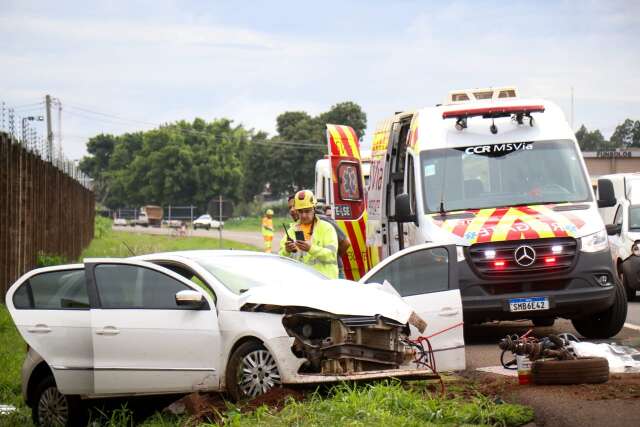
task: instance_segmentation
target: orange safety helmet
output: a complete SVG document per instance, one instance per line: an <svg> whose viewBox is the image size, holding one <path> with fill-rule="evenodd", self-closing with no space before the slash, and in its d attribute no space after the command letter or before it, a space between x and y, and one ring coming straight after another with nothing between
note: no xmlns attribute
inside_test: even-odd
<svg viewBox="0 0 640 427"><path fill-rule="evenodd" d="M316 199L312 191L308 190L301 190L296 193L294 200L294 209L298 210L302 209L315 208L316 204Z"/></svg>

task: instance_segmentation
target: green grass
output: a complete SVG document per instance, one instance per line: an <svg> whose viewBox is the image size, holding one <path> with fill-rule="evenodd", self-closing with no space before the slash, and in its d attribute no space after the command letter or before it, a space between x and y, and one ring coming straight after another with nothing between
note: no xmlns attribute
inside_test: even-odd
<svg viewBox="0 0 640 427"><path fill-rule="evenodd" d="M0 426L17 426L30 425L30 411L23 402L21 395L21 377L20 373L26 350L26 346L18 332L5 306L0 303L0 404L13 405L17 407L18 411L8 416L4 416L0 415Z"/></svg>
<svg viewBox="0 0 640 427"><path fill-rule="evenodd" d="M235 218L230 219L224 223L224 230L243 231L252 231L261 232L261 223L262 217L246 217L241 219ZM283 223L288 226L292 221L291 217L273 217L274 230L281 230Z"/></svg>
<svg viewBox="0 0 640 427"><path fill-rule="evenodd" d="M408 388L399 381L388 381L380 383L361 386L339 385L334 387L326 397L316 392L307 401L297 402L290 399L281 411L274 411L264 406L249 414L228 412L225 417L225 424L233 427L254 426L332 426L337 425L358 427L371 426L390 427L394 426L455 425L489 425L508 426L521 425L533 419L533 411L529 408L519 405L505 404L497 404L480 395L467 400L459 399L443 399L427 392Z"/></svg>
<svg viewBox="0 0 640 427"><path fill-rule="evenodd" d="M100 239L94 239L88 248L84 250L80 258L99 257L127 257L132 255L127 246L137 255L141 255L156 252L188 250L193 249L220 249L220 240L207 237L177 237L120 231L110 231L102 236ZM222 239L222 249L230 249L257 250L254 246Z"/></svg>

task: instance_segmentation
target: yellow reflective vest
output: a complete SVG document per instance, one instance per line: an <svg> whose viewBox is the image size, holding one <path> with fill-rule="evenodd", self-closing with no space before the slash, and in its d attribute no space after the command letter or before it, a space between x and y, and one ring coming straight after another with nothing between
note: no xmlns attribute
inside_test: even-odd
<svg viewBox="0 0 640 427"><path fill-rule="evenodd" d="M311 249L307 252L297 252L287 253L285 246L287 238L286 234L280 242L280 255L298 260L310 266L330 279L338 279L338 273L337 255L338 245L338 239L335 230L331 224L325 221L321 221L316 217L314 220L314 224L311 242ZM291 224L288 230L289 236L295 240L295 231L300 230L298 222Z"/></svg>
<svg viewBox="0 0 640 427"><path fill-rule="evenodd" d="M273 236L274 232L273 227L273 223L272 219L265 216L265 217L262 218L262 235L265 236Z"/></svg>

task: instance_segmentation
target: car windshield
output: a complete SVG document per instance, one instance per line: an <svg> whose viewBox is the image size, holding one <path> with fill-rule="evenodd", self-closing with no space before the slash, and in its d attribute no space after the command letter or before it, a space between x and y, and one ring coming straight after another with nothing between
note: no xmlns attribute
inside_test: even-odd
<svg viewBox="0 0 640 427"><path fill-rule="evenodd" d="M203 215L197 218L199 220L211 219L210 215Z"/></svg>
<svg viewBox="0 0 640 427"><path fill-rule="evenodd" d="M246 290L254 287L268 285L276 285L282 283L303 282L322 280L328 280L325 276L310 267L298 262L289 259L269 256L258 256L245 255L241 256L223 256L195 259L195 261L217 278L223 285L236 294L240 294Z"/></svg>
<svg viewBox="0 0 640 427"><path fill-rule="evenodd" d="M421 155L421 177L425 212L451 211L506 206L569 202L583 202L591 200L591 193L583 171L581 159L572 141L568 140L525 142L464 147L423 151Z"/></svg>
<svg viewBox="0 0 640 427"><path fill-rule="evenodd" d="M629 208L629 222L628 220L629 227L629 231L640 231L640 205L631 205Z"/></svg>

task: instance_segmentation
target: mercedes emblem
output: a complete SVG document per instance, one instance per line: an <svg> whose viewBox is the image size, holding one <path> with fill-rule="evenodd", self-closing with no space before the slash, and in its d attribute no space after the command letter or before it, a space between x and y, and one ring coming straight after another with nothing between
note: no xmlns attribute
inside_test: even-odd
<svg viewBox="0 0 640 427"><path fill-rule="evenodd" d="M535 261L536 257L536 252L531 246L525 245L517 247L514 253L514 257L517 264L523 267L527 267L532 265Z"/></svg>

